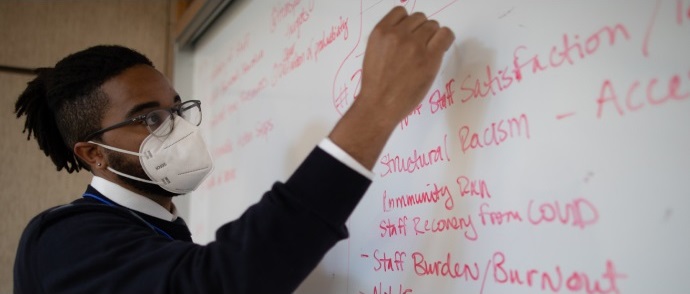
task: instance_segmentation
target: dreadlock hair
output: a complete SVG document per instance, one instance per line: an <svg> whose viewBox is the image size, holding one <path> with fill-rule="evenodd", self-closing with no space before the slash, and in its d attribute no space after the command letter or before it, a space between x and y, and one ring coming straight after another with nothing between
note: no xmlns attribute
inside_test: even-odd
<svg viewBox="0 0 690 294"><path fill-rule="evenodd" d="M89 166L81 161L73 152L73 146L87 135L99 129L102 117L109 105L108 96L99 88L104 82L133 66L142 64L152 66L152 62L145 56L131 49L120 46L102 45L89 48L66 57L57 63L54 68L41 68L36 70L37 77L28 83L27 87L19 97L15 105L15 113L18 119L24 114L26 118L23 133L28 131L27 140L30 140L32 133L40 148L52 160L58 170L66 169L68 173L77 172L82 168L90 171Z"/></svg>

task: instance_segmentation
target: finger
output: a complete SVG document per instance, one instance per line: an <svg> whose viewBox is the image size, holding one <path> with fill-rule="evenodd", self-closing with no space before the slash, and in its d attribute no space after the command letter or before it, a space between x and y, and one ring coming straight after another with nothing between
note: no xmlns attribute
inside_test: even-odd
<svg viewBox="0 0 690 294"><path fill-rule="evenodd" d="M432 37L427 44L427 47L433 50L437 50L441 52L445 52L449 49L451 44L453 44L455 37L452 31L447 27L442 27L436 31Z"/></svg>
<svg viewBox="0 0 690 294"><path fill-rule="evenodd" d="M384 16L381 20L377 25L378 26L394 26L407 17L407 12L405 8L401 6L396 6Z"/></svg>
<svg viewBox="0 0 690 294"><path fill-rule="evenodd" d="M415 31L418 27L424 24L427 20L427 18L423 13L419 12L416 12L407 17L399 23L399 26L405 30L403 31L410 32Z"/></svg>
<svg viewBox="0 0 690 294"><path fill-rule="evenodd" d="M416 30L412 33L422 39L425 43L426 44L428 44L429 40L433 37L436 31L439 30L440 25L437 21L433 20L428 20L416 29Z"/></svg>

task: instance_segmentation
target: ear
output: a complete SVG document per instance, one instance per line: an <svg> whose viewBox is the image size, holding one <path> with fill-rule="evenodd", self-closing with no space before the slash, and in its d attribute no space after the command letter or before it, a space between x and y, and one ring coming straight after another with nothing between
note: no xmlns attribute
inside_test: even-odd
<svg viewBox="0 0 690 294"><path fill-rule="evenodd" d="M85 163L89 165L92 172L101 169L105 169L107 165L105 160L104 155L98 146L92 143L84 142L77 142L74 146L73 151L75 155Z"/></svg>

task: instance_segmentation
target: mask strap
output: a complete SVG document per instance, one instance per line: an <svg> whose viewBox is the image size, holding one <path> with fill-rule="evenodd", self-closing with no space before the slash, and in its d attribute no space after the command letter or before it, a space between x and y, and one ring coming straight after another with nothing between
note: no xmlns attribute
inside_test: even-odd
<svg viewBox="0 0 690 294"><path fill-rule="evenodd" d="M152 181L140 178L123 173L111 168L111 167L108 166L107 169L112 172L118 175L134 180L147 183L159 185L159 182Z"/></svg>
<svg viewBox="0 0 690 294"><path fill-rule="evenodd" d="M142 182L151 184L160 185L160 183L158 182L153 181L144 179L126 174L116 170L108 166L107 169L112 172L118 175L134 180ZM141 157L143 155L139 153L126 150L115 147L110 146L92 141L88 141L88 143L91 143L102 147L111 150L123 153Z"/></svg>
<svg viewBox="0 0 690 294"><path fill-rule="evenodd" d="M143 154L126 150L115 147L110 146L92 141L88 141L88 143L91 143L102 147L110 150L119 152L132 155L141 157Z"/></svg>

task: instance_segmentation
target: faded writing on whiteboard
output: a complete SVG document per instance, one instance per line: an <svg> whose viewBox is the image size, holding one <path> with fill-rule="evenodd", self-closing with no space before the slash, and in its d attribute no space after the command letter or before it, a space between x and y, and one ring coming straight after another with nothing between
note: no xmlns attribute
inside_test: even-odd
<svg viewBox="0 0 690 294"><path fill-rule="evenodd" d="M300 34L302 25L307 22L310 18L311 13L313 12L314 6L314 1L312 0L310 3L309 7L303 7L302 10L292 23L288 27L286 34L289 37L295 35L300 39Z"/></svg>
<svg viewBox="0 0 690 294"><path fill-rule="evenodd" d="M271 15L271 20L270 27L272 33L279 23L283 20L288 16L294 13L302 0L290 0L282 4L277 7L273 7Z"/></svg>
<svg viewBox="0 0 690 294"><path fill-rule="evenodd" d="M211 80L215 80L220 74L224 72L226 67L233 61L236 56L240 54L248 47L249 43L249 34L245 34L241 41L232 48L227 50L227 55L218 62L215 66L210 76Z"/></svg>
<svg viewBox="0 0 690 294"><path fill-rule="evenodd" d="M205 180L203 185L200 188L203 190L208 190L213 189L219 186L227 184L235 180L237 176L235 168L231 168L220 171L215 171L209 178Z"/></svg>
<svg viewBox="0 0 690 294"><path fill-rule="evenodd" d="M221 83L220 88L216 88L213 92L210 98L211 103L215 103L216 100L221 97L239 80L253 69L263 59L264 55L264 51L260 50L248 61L244 63L227 79Z"/></svg>

